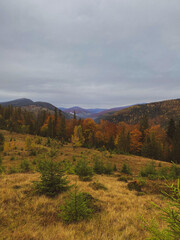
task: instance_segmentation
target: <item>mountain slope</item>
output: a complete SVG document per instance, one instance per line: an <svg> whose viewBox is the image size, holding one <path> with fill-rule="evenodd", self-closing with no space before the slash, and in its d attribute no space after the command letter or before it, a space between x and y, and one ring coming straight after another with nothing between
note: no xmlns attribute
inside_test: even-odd
<svg viewBox="0 0 180 240"><path fill-rule="evenodd" d="M7 106L11 105L15 107L19 107L33 105L34 103L32 100L24 98L19 98L21 99L11 100L13 101L4 102L0 103L2 106Z"/></svg>
<svg viewBox="0 0 180 240"><path fill-rule="evenodd" d="M124 107L119 107L108 109L106 109L102 111L91 115L91 117L97 121L100 119L103 119L110 115L112 115L116 112L129 107L131 106L122 106Z"/></svg>
<svg viewBox="0 0 180 240"><path fill-rule="evenodd" d="M11 100L13 101L4 102L0 103L0 105L7 107L7 106L12 105L14 107L20 107L29 111L36 112L43 110L52 112L53 113L56 107L53 105L47 102L41 102L39 101L35 102L29 99L23 98L19 98L21 99ZM71 118L71 115L62 111L62 113L67 119Z"/></svg>
<svg viewBox="0 0 180 240"><path fill-rule="evenodd" d="M103 119L113 122L117 123L123 121L129 124L136 124L142 119L144 115L148 115L150 122L156 124L160 124L164 126L166 125L170 118L174 118L175 120L179 120L180 118L180 99L172 99L174 100L169 100L144 104L140 104L132 106L128 108L123 109L120 111L116 112L111 115L103 117ZM101 117L97 120L100 121Z"/></svg>

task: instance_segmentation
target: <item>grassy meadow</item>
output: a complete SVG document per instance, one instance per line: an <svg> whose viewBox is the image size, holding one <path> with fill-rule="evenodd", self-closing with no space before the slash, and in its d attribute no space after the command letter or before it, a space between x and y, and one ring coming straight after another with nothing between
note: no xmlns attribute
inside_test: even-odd
<svg viewBox="0 0 180 240"><path fill-rule="evenodd" d="M35 136L24 135L1 130L5 138L4 150L1 154L4 171L0 176L0 240L86 240L143 240L150 235L142 228L142 215L148 222L154 217L161 227L164 227L164 222L160 219L159 210L152 207L152 201L161 207L165 207L167 203L165 198L161 194L161 190L165 189L166 180L155 179L157 180L139 178L140 170L153 160L138 156L113 154L106 151L101 152L93 149L79 148L74 149L71 144L62 145L54 140L48 141L49 139ZM54 161L59 161L63 162L70 185L76 184L80 191L87 192L92 196L98 207L91 219L69 224L63 222L60 216L60 207L69 196L69 192L73 191L73 187L69 190L60 194L56 197L50 198L44 195L35 194L33 182L40 180L40 173L36 171L38 160L42 160L48 158L51 153L55 148L57 153L53 155ZM94 156L102 159L105 164L110 162L117 167L118 170L109 175L102 174L100 175L94 174L91 181L80 181L78 176L73 171L73 167L82 156L83 154L92 166ZM133 181L138 181L142 183L142 191L128 190L128 183ZM128 164L131 170L131 176L120 172L124 163ZM157 170L162 167L171 167L170 163L154 161ZM31 142L32 152L28 148L28 141ZM22 164L24 160L29 163L28 167ZM95 188L101 184L104 188Z"/></svg>

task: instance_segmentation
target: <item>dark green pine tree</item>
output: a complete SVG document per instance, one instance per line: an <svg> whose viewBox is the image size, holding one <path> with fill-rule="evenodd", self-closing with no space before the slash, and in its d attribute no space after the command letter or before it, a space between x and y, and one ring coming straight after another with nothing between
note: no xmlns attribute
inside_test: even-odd
<svg viewBox="0 0 180 240"><path fill-rule="evenodd" d="M53 122L51 117L50 116L48 123L48 137L51 137L52 139L53 135Z"/></svg>
<svg viewBox="0 0 180 240"><path fill-rule="evenodd" d="M38 193L47 195L48 196L53 197L69 188L67 179L68 178L64 177L64 171L62 168L62 167L61 163L57 162L56 162L51 159L52 160L44 160L39 162L38 170L41 174L41 181L39 182L35 182L35 186Z"/></svg>
<svg viewBox="0 0 180 240"><path fill-rule="evenodd" d="M73 119L76 120L78 118L76 116L76 112L74 111Z"/></svg>
<svg viewBox="0 0 180 240"><path fill-rule="evenodd" d="M170 119L170 121L169 121L166 133L168 138L171 140L172 140L175 134L176 128L174 119Z"/></svg>
<svg viewBox="0 0 180 240"><path fill-rule="evenodd" d="M92 198L90 194L81 192L78 192L77 187L78 186L75 186L75 190L71 193L68 200L66 200L65 204L60 206L61 212L61 214L60 215L63 220L68 223L74 222L78 222L84 219L87 219L91 217L93 212L92 205Z"/></svg>
<svg viewBox="0 0 180 240"><path fill-rule="evenodd" d="M148 115L146 113L141 120L140 122L140 126L139 130L141 131L142 135L142 142L144 142L145 138L145 132L149 127Z"/></svg>
<svg viewBox="0 0 180 240"><path fill-rule="evenodd" d="M53 129L53 136L56 137L57 135L56 131L57 121L57 108L55 108L54 112L54 116Z"/></svg>
<svg viewBox="0 0 180 240"><path fill-rule="evenodd" d="M3 134L1 132L0 135L0 151L3 151L3 148L5 139Z"/></svg>
<svg viewBox="0 0 180 240"><path fill-rule="evenodd" d="M61 141L67 140L66 139L66 121L64 116L62 114L60 124L59 137Z"/></svg>
<svg viewBox="0 0 180 240"><path fill-rule="evenodd" d="M0 113L0 129L6 129L6 122L2 115Z"/></svg>
<svg viewBox="0 0 180 240"><path fill-rule="evenodd" d="M162 151L160 143L157 141L154 134L151 134L153 135L147 137L144 142L142 148L141 152L142 156L148 157L154 159L158 159L159 161L162 157Z"/></svg>
<svg viewBox="0 0 180 240"><path fill-rule="evenodd" d="M180 128L179 124L176 128L173 138L172 143L172 158L173 162L178 163L176 164L180 164Z"/></svg>

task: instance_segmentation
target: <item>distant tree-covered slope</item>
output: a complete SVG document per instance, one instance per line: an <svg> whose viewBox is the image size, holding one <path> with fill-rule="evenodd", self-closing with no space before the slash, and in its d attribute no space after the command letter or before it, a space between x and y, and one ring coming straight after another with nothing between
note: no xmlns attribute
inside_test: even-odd
<svg viewBox="0 0 180 240"><path fill-rule="evenodd" d="M14 107L20 107L27 110L28 111L34 112L38 112L43 110L48 111L52 113L53 113L56 107L53 105L47 102L39 102L41 101L35 102L29 99L23 98L19 98L21 99L11 100L13 101L4 102L0 103L0 105L6 107L12 105ZM62 113L65 117L66 119L70 119L72 116L69 114L62 111Z"/></svg>
<svg viewBox="0 0 180 240"><path fill-rule="evenodd" d="M126 108L109 115L107 114L96 120L100 121L102 119L110 121L115 123L123 121L129 124L135 124L139 122L143 117L146 114L151 122L152 123L157 124L161 124L162 126L166 125L170 118L173 118L177 120L180 119L180 99L175 99L173 100L168 100L159 102L155 102L146 104L140 104L132 106L128 108Z"/></svg>

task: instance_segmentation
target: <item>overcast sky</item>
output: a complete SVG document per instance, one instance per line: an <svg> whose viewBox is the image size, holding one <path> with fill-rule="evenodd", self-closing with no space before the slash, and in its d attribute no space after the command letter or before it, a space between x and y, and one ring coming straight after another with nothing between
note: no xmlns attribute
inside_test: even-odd
<svg viewBox="0 0 180 240"><path fill-rule="evenodd" d="M174 0L50 0L0 0L0 102L24 97L37 101L47 101L59 107L68 107L77 105L83 107L112 107L176 98L180 98L180 0Z"/></svg>

